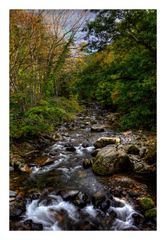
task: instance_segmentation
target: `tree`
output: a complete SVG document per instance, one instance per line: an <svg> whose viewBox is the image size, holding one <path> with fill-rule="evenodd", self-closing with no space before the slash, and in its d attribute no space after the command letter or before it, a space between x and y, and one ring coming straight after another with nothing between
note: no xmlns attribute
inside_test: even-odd
<svg viewBox="0 0 166 240"><path fill-rule="evenodd" d="M94 57L92 58L97 58L97 54L103 55L112 54L112 61L108 64L101 68L101 63L95 65L96 71L100 71L100 75L93 83L96 87L92 95L97 97L101 103L107 105L110 101L110 106L113 104L117 106L122 115L121 122L123 127L127 128L134 127L138 128L143 127L151 128L155 127L156 115L156 10L100 10L95 12L96 16L94 20L89 23L86 28L87 34L86 39L88 42L88 49ZM88 73L90 65L83 71ZM86 81L84 77L84 85Z"/></svg>
<svg viewBox="0 0 166 240"><path fill-rule="evenodd" d="M57 123L62 119L66 119L67 117L65 108L69 109L62 96L69 97L72 95L69 91L71 90L70 85L72 77L71 72L73 72L73 62L72 58L74 53L72 49L78 32L84 23L86 16L86 11L62 10L11 10L10 13L10 94L11 126L15 131L14 135L21 136L22 133L31 132L35 133L42 129L47 130L50 123L46 116L53 116ZM70 104L70 109L73 109L71 100L69 100ZM62 97L60 102L56 97ZM52 108L51 104L54 104L54 109ZM62 107L57 108L57 104ZM67 72L70 77L67 77ZM18 131L19 128L23 130Z"/></svg>

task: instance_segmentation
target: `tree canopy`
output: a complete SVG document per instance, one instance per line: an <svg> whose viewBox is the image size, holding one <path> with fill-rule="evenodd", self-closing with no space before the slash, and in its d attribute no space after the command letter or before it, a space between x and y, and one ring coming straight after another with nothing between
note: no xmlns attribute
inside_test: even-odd
<svg viewBox="0 0 166 240"><path fill-rule="evenodd" d="M80 88L84 90L84 97L86 93L86 86L93 85L90 89L92 95L104 105L117 107L117 110L122 113L121 122L122 127L127 128L133 127L137 128L142 127L152 128L155 126L156 116L156 10L99 10L94 12L96 13L96 18L87 25L85 29L87 32L86 39L88 43L86 48L91 55L85 59L86 64L82 69L81 73L79 76L82 80L78 84Z"/></svg>

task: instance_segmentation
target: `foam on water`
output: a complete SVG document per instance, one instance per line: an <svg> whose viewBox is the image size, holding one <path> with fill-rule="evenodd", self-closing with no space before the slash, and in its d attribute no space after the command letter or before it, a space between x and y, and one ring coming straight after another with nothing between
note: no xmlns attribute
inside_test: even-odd
<svg viewBox="0 0 166 240"><path fill-rule="evenodd" d="M74 148L76 148L76 152L78 156L83 156L84 154L84 150L83 152L84 149L81 144L78 146Z"/></svg>
<svg viewBox="0 0 166 240"><path fill-rule="evenodd" d="M96 217L97 213L97 212L93 206L94 205L89 205L87 206L82 210L87 213L94 218Z"/></svg>
<svg viewBox="0 0 166 240"><path fill-rule="evenodd" d="M65 162L66 158L60 158L60 159L55 161L51 164L50 165L41 167L35 166L30 169L32 169L32 173L30 174L39 174L47 172L53 169L63 162L64 160Z"/></svg>
<svg viewBox="0 0 166 240"><path fill-rule="evenodd" d="M24 216L24 221L30 219L35 223L41 223L43 226L44 230L61 230L61 229L58 225L58 221L56 220L55 213L61 210L65 210L70 218L75 221L77 220L78 216L77 212L77 208L72 204L63 200L60 196L50 195L49 196L50 198L51 196L53 200L52 204L48 205L49 206L44 206L42 202L39 202L39 200L33 200L31 203L27 204L25 218Z"/></svg>
<svg viewBox="0 0 166 240"><path fill-rule="evenodd" d="M94 152L92 151L96 148L93 146L93 145L86 148L87 152Z"/></svg>
<svg viewBox="0 0 166 240"><path fill-rule="evenodd" d="M26 211L26 213L24 219L25 220L31 219L34 223L41 223L43 226L44 230L48 230L53 231L62 230L59 225L58 221L56 218L56 214L59 214L60 211L63 210L66 212L68 218L74 221L74 222L78 222L80 219L80 213L77 207L71 203L67 201L64 201L61 196L52 194L51 194L47 196L53 200L46 207L45 203L46 204L45 200L33 200L31 203L27 204ZM120 207L115 207L111 206L108 210L107 215L108 217L112 210L116 213L116 217L114 221L113 222L112 226L110 226L110 230L124 230L130 228L138 230L133 224L133 220L132 215L137 212L132 208L132 206L127 203L123 200L118 199L118 201L124 203L124 206ZM98 213L98 210L91 204L86 205L81 211L84 213L88 214L91 219L95 219ZM61 216L64 217L66 216Z"/></svg>
<svg viewBox="0 0 166 240"><path fill-rule="evenodd" d="M51 146L51 150L56 150L60 149L60 150L64 148L63 145L59 144L55 144ZM59 143L60 143L60 142L59 141Z"/></svg>
<svg viewBox="0 0 166 240"><path fill-rule="evenodd" d="M136 228L133 224L133 220L132 215L136 212L131 205L127 203L122 199L116 198L114 197L115 200L120 202L125 205L121 206L123 207L115 207L111 206L109 209L109 211L113 210L116 213L117 217L113 223L112 229L115 230L123 230L131 227L136 229Z"/></svg>

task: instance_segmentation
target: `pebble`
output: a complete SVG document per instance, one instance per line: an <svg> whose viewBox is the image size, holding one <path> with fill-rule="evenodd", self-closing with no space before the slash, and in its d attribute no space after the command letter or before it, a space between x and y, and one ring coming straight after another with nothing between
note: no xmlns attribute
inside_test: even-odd
<svg viewBox="0 0 166 240"><path fill-rule="evenodd" d="M9 196L12 198L12 197L16 197L17 193L14 191L10 190Z"/></svg>

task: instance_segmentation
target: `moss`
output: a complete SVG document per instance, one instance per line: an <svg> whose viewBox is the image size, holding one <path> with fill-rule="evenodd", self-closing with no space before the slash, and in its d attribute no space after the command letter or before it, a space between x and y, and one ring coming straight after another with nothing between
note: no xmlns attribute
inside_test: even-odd
<svg viewBox="0 0 166 240"><path fill-rule="evenodd" d="M95 161L93 162L92 167L93 171L98 174L101 175L111 175L116 173L120 173L129 171L132 167L132 165L127 154L122 153L108 148L103 148L98 154Z"/></svg>
<svg viewBox="0 0 166 240"><path fill-rule="evenodd" d="M141 207L144 211L154 208L155 205L153 200L151 199L153 198L147 197L142 197L138 199L139 201L139 203Z"/></svg>
<svg viewBox="0 0 166 240"><path fill-rule="evenodd" d="M92 168L95 173L101 175L109 175L113 174L113 170L110 166L106 166L105 163L104 165L101 159L98 160L97 160L92 164Z"/></svg>
<svg viewBox="0 0 166 240"><path fill-rule="evenodd" d="M156 218L157 212L156 208L152 208L145 211L145 217L148 218L153 219L151 218Z"/></svg>

